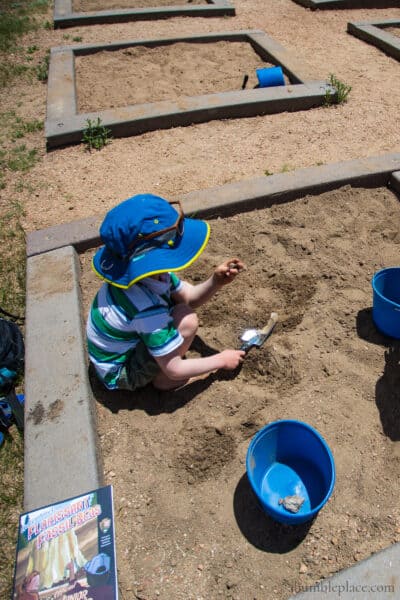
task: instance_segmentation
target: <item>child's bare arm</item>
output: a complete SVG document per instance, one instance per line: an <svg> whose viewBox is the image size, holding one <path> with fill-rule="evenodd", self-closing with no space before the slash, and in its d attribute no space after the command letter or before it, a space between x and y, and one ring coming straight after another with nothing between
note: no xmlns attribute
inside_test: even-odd
<svg viewBox="0 0 400 600"><path fill-rule="evenodd" d="M240 259L234 257L227 260L216 268L212 276L200 284L194 285L185 282L182 290L172 295L175 302L184 302L188 304L193 308L200 306L206 302L220 289L225 285L234 280L238 273L246 267Z"/></svg>
<svg viewBox="0 0 400 600"><path fill-rule="evenodd" d="M228 349L211 356L196 358L192 358L182 359L177 350L169 354L162 357L154 357L157 363L168 378L172 380L182 380L201 375L220 369L229 370L234 370L244 360L245 352L241 350Z"/></svg>

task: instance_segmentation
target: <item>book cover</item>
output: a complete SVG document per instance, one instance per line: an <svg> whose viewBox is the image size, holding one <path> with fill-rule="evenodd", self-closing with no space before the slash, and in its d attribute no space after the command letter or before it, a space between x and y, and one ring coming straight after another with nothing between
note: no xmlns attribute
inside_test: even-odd
<svg viewBox="0 0 400 600"><path fill-rule="evenodd" d="M20 515L12 600L118 600L112 486L105 486L91 492L27 512Z"/></svg>

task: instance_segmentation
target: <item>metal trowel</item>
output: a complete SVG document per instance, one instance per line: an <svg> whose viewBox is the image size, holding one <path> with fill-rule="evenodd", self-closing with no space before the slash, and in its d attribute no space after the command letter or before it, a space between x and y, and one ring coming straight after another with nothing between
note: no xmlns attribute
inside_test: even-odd
<svg viewBox="0 0 400 600"><path fill-rule="evenodd" d="M267 324L261 329L248 329L244 331L240 338L242 342L240 349L247 352L253 347L261 347L272 332L278 320L278 313L272 312L269 320Z"/></svg>

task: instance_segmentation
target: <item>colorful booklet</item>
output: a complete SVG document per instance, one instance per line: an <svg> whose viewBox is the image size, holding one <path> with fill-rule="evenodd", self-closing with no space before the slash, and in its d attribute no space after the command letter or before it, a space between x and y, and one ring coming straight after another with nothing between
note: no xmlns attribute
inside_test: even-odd
<svg viewBox="0 0 400 600"><path fill-rule="evenodd" d="M112 486L106 486L91 492L24 513L20 517L14 578L13 600L118 600Z"/></svg>

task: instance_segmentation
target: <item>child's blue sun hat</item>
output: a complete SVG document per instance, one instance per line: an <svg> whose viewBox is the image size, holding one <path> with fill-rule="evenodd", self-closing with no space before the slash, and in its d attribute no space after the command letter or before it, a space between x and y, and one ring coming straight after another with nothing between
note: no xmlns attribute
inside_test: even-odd
<svg viewBox="0 0 400 600"><path fill-rule="evenodd" d="M177 271L187 268L200 256L207 244L210 232L209 224L204 221L185 217L180 202L170 202L151 194L140 194L127 199L108 212L100 228L100 236L104 245L98 250L93 258L92 265L96 274L104 280L115 286L126 289L143 278L171 271Z"/></svg>

